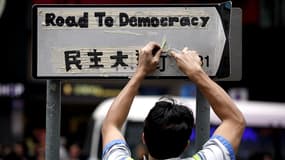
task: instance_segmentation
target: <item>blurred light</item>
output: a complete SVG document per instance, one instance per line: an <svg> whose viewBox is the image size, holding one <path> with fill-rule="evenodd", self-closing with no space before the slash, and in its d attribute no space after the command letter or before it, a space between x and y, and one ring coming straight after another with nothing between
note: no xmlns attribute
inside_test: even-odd
<svg viewBox="0 0 285 160"><path fill-rule="evenodd" d="M256 142L258 139L258 134L253 128L247 127L244 131L244 133L242 139L245 141L251 141Z"/></svg>
<svg viewBox="0 0 285 160"><path fill-rule="evenodd" d="M229 95L235 100L248 100L249 98L248 89L246 88L231 88L229 91Z"/></svg>
<svg viewBox="0 0 285 160"><path fill-rule="evenodd" d="M180 89L180 96L183 97L195 97L196 95L196 86L192 84L191 85L185 84L187 85L183 85Z"/></svg>
<svg viewBox="0 0 285 160"><path fill-rule="evenodd" d="M72 94L72 89L73 89L71 84L67 83L69 84L64 84L63 89L63 91L64 95L68 95L68 96Z"/></svg>
<svg viewBox="0 0 285 160"><path fill-rule="evenodd" d="M121 91L120 89L106 88L103 87L98 85L86 84L70 84L68 83L63 85L63 94L66 96L88 96L105 97L110 97L117 96L117 94Z"/></svg>
<svg viewBox="0 0 285 160"><path fill-rule="evenodd" d="M4 11L5 7L5 5L6 1L4 0L0 0L0 19Z"/></svg>
<svg viewBox="0 0 285 160"><path fill-rule="evenodd" d="M23 95L25 89L23 84L19 83L12 83L10 84L0 84L0 97L18 97L22 95Z"/></svg>

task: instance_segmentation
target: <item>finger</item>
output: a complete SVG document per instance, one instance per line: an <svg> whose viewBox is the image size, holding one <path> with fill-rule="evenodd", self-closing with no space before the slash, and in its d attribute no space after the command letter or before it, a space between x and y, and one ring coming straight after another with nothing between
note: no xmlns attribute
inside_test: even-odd
<svg viewBox="0 0 285 160"><path fill-rule="evenodd" d="M149 42L147 46L147 50L150 51L151 51L152 55L155 56L156 54L161 48L159 44L154 42Z"/></svg>
<svg viewBox="0 0 285 160"><path fill-rule="evenodd" d="M197 51L195 50L190 50L189 53L193 54L198 55Z"/></svg>
<svg viewBox="0 0 285 160"><path fill-rule="evenodd" d="M152 51L154 48L160 48L158 44L154 42L150 42L146 44L142 49L143 51L148 52Z"/></svg>
<svg viewBox="0 0 285 160"><path fill-rule="evenodd" d="M139 50L139 54L141 54L143 50L141 47Z"/></svg>
<svg viewBox="0 0 285 160"><path fill-rule="evenodd" d="M159 44L155 42L152 42L152 41L148 43L147 46L148 48L152 49L157 48L161 48Z"/></svg>
<svg viewBox="0 0 285 160"><path fill-rule="evenodd" d="M174 52L176 51L171 50L170 52L170 56L174 57L175 58L176 58L178 53Z"/></svg>
<svg viewBox="0 0 285 160"><path fill-rule="evenodd" d="M171 53L172 52L177 54L181 54L182 51L179 50L175 48L172 48L167 52Z"/></svg>
<svg viewBox="0 0 285 160"><path fill-rule="evenodd" d="M154 58L155 60L159 60L162 52L162 49L160 49L155 53Z"/></svg>
<svg viewBox="0 0 285 160"><path fill-rule="evenodd" d="M184 47L182 51L184 53L186 53L188 51L188 47Z"/></svg>
<svg viewBox="0 0 285 160"><path fill-rule="evenodd" d="M153 57L152 62L157 65L158 65L160 61L160 57L162 52L162 49L161 49L157 51Z"/></svg>

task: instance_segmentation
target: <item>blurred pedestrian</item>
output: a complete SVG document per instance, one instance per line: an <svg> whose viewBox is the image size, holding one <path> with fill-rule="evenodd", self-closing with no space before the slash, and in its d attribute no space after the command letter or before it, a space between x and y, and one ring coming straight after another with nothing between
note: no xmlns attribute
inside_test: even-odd
<svg viewBox="0 0 285 160"><path fill-rule="evenodd" d="M68 152L69 160L86 160L86 158L82 153L82 149L80 145L81 144L74 142L76 143L72 143L69 147Z"/></svg>
<svg viewBox="0 0 285 160"><path fill-rule="evenodd" d="M65 137L61 137L60 142L60 160L69 160L68 152L66 146L66 142L67 144L66 139Z"/></svg>
<svg viewBox="0 0 285 160"><path fill-rule="evenodd" d="M13 146L12 152L2 159L7 160L29 160L27 148L24 142L16 142Z"/></svg>

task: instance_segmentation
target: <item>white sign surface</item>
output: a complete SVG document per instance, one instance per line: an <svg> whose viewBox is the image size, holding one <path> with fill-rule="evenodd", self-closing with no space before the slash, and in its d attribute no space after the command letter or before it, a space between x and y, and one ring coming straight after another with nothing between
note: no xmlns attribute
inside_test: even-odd
<svg viewBox="0 0 285 160"><path fill-rule="evenodd" d="M33 74L35 78L94 77L127 77L131 76L137 67L138 55L138 50L151 41L161 43L164 38L166 40L168 48L182 49L186 46L194 50L197 50L203 62L203 68L209 76L216 76L220 66L227 40L220 14L215 6L145 6L147 5L138 6L52 6L38 5L40 6L34 6L34 53L34 61L35 65ZM182 77L184 76L175 65L175 60L166 54L162 54L160 63L155 73L150 76L159 77Z"/></svg>

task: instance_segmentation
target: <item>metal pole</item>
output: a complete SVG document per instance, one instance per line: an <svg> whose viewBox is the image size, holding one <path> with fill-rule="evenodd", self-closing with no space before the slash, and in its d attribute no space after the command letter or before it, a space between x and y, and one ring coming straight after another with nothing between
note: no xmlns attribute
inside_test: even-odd
<svg viewBox="0 0 285 160"><path fill-rule="evenodd" d="M61 84L60 80L47 80L47 91L46 120L46 147L45 151L46 151L45 155L45 159L48 160L59 160L59 156L60 138L60 126L61 106Z"/></svg>
<svg viewBox="0 0 285 160"><path fill-rule="evenodd" d="M208 102L199 90L200 89L196 88L196 134L195 147L196 151L200 150L205 142L209 139L210 133L210 106Z"/></svg>

